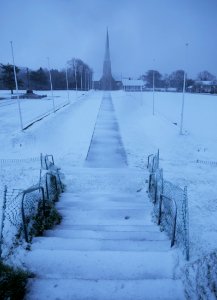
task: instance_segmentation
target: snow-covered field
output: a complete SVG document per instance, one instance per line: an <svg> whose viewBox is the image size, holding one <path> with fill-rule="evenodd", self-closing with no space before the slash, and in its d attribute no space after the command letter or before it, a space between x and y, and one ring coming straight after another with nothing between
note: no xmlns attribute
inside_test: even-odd
<svg viewBox="0 0 217 300"><path fill-rule="evenodd" d="M188 190L190 223L190 254L192 260L216 248L217 228L216 216L217 214L217 194L216 190L217 182L217 164L209 164L211 162L217 162L217 120L216 116L217 106L217 96L192 94L186 94L184 120L184 135L179 135L180 114L181 110L182 94L176 93L155 93L155 116L152 115L152 93L148 92L144 93L125 93L119 92L113 95L113 100L116 110L125 147L128 154L128 162L139 167L145 166L148 154L156 152L159 147L160 151L160 164L164 171L164 177L174 183L182 187L187 186ZM208 162L208 164L197 163L197 160Z"/></svg>
<svg viewBox="0 0 217 300"><path fill-rule="evenodd" d="M197 163L197 160L210 161L217 161L217 119L215 115L217 108L217 96L190 94L186 95L184 122L184 135L179 135L180 114L182 95L178 93L155 93L155 115L152 116L152 92L134 93L126 93L122 91L112 92L113 101L129 165L140 168L145 168L148 154L153 153L160 148L160 164L163 168L165 178L182 187L187 185L189 201L191 257L192 260L216 248L217 232L217 194L216 190L217 180L217 165ZM23 188L31 184L38 176L38 162L28 163L4 161L1 160L6 159L36 158L42 153L52 153L56 160L66 174L72 167L83 165L88 150L101 100L102 93L90 91L88 95L76 95L74 91L70 93L71 104L66 106L57 112L36 123L24 132L20 131L16 100L5 100L15 103L10 105L1 106L4 100L0 100L0 138L1 142L0 155L1 164L0 191L6 183L11 188ZM52 101L50 97L40 100L21 100L21 108L26 124L39 116L52 110ZM62 105L68 101L66 91L54 91L55 103Z"/></svg>

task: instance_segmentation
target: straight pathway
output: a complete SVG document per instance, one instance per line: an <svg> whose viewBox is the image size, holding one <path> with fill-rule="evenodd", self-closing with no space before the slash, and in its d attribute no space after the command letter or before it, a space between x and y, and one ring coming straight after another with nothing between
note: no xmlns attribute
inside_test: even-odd
<svg viewBox="0 0 217 300"><path fill-rule="evenodd" d="M151 205L144 192L137 192L144 184L145 175L144 171L126 167L126 157L117 126L109 126L109 120L113 123L115 119L111 97L103 97L85 167L71 170L67 177L67 192L62 195L57 207L63 217L62 223L52 230L48 230L44 237L35 238L30 252L26 255L25 264L37 276L29 281L27 299L31 299L110 300L184 299L182 283L176 276L176 267L178 263L177 252L170 249L170 243L167 237L151 220ZM112 148L107 150L111 142ZM98 130L104 130L104 135ZM107 128L110 134L106 135ZM99 139L101 143L95 143ZM103 153L107 156L105 160ZM119 163L118 168L115 162Z"/></svg>
<svg viewBox="0 0 217 300"><path fill-rule="evenodd" d="M118 168L127 166L127 160L126 155L121 138L119 131L118 123L115 116L112 100L110 93L105 93L102 100L99 112L97 118L92 138L88 152L86 162L86 167L101 167Z"/></svg>

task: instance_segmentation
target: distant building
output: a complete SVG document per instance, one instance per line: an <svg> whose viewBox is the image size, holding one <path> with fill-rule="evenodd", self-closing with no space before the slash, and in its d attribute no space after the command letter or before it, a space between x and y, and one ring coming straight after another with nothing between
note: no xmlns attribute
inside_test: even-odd
<svg viewBox="0 0 217 300"><path fill-rule="evenodd" d="M128 91L142 91L144 87L144 81L142 80L137 80L129 78L125 79L122 79L122 84L123 90Z"/></svg>
<svg viewBox="0 0 217 300"><path fill-rule="evenodd" d="M99 80L94 81L94 87L95 89L106 90L114 90L118 89L118 86L115 80L112 75L111 67L110 52L109 43L109 39L108 28L107 31L106 38L105 53L103 65L103 73L101 79Z"/></svg>
<svg viewBox="0 0 217 300"><path fill-rule="evenodd" d="M193 85L188 87L188 91L190 92L201 93L217 93L217 81L204 81L196 80Z"/></svg>

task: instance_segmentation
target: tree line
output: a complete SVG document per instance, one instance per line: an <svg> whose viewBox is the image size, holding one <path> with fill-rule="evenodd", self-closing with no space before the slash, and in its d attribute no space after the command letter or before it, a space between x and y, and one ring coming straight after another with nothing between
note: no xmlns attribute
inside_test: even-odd
<svg viewBox="0 0 217 300"><path fill-rule="evenodd" d="M50 72L52 80L52 85L53 89L58 90L62 90L66 89L66 75L68 79L68 85L69 89L87 90L91 88L93 73L92 69L84 62L80 59L73 58L67 62L67 75L66 73L66 69L59 70L57 69L51 69ZM15 67L19 89L30 90L50 90L50 86L49 69L41 67L37 70L33 70L29 68ZM10 90L12 95L15 88L14 66L8 63L9 64L0 64L0 89Z"/></svg>
<svg viewBox="0 0 217 300"><path fill-rule="evenodd" d="M146 83L146 87L148 88L152 88L153 86L153 77L154 79L154 86L157 88L166 88L164 89L174 88L178 91L180 91L183 89L184 71L185 70L177 70L173 72L170 74L166 74L162 75L159 71L155 70L149 70L143 75L141 75L140 79L143 79ZM216 81L216 77L214 75L207 71L201 71L203 72L199 72L196 79L186 78L186 89L191 86L192 86L198 81Z"/></svg>

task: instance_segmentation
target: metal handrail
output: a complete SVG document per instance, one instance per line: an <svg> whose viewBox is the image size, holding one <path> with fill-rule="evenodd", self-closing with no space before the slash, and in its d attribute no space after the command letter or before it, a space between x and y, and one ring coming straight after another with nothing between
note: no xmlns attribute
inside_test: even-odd
<svg viewBox="0 0 217 300"><path fill-rule="evenodd" d="M43 159L46 167L46 170L48 170L50 166L51 165L55 165L54 160L54 158L52 154L48 154L50 155L46 154L44 157L43 155L41 152L40 158L41 164L41 168L43 168ZM51 158L51 160L49 163L49 158Z"/></svg>
<svg viewBox="0 0 217 300"><path fill-rule="evenodd" d="M47 155L46 153L45 158L45 164L47 169L49 169L49 165L51 164L52 165L56 164L54 162L54 158L52 154L51 155ZM49 160L50 157L51 159L51 161L48 165Z"/></svg>
<svg viewBox="0 0 217 300"><path fill-rule="evenodd" d="M48 172L45 174L45 178L46 192L47 200L50 200L49 190L48 183L48 176L52 176L54 177L55 185L56 193L58 190L58 188L56 176L50 172Z"/></svg>
<svg viewBox="0 0 217 300"><path fill-rule="evenodd" d="M153 154L152 154L148 155L148 157L147 167L149 170L149 166L151 157L153 157Z"/></svg>
<svg viewBox="0 0 217 300"><path fill-rule="evenodd" d="M159 208L158 225L162 224L161 223L162 211L162 205L163 199L166 199L173 202L175 209L174 217L172 234L171 243L171 247L173 247L175 243L176 234L176 230L177 214L177 206L176 201L172 198L170 198L162 194L160 196Z"/></svg>
<svg viewBox="0 0 217 300"><path fill-rule="evenodd" d="M24 204L25 196L28 194L38 190L41 191L42 195L42 202L43 214L45 214L45 201L44 188L40 186L31 188L28 189L23 191L22 194L21 206L21 210L23 226L24 234L26 242L28 243L29 241L27 230L27 226L25 221L26 219L24 207Z"/></svg>

